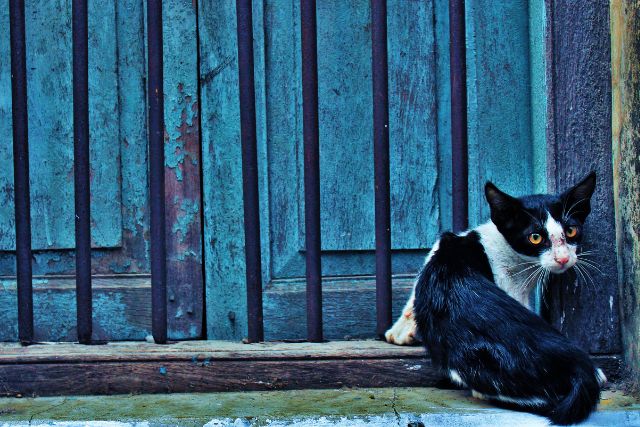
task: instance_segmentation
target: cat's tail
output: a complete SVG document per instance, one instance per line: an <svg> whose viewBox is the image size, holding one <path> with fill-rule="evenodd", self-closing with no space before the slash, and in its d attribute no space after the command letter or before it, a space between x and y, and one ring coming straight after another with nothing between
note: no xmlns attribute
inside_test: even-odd
<svg viewBox="0 0 640 427"><path fill-rule="evenodd" d="M587 372L583 371L577 372L571 381L572 385L570 392L553 407L549 408L549 412L545 415L554 423L560 425L569 425L579 423L587 419L593 410L595 410L600 398L600 388L598 374L597 372Z"/></svg>

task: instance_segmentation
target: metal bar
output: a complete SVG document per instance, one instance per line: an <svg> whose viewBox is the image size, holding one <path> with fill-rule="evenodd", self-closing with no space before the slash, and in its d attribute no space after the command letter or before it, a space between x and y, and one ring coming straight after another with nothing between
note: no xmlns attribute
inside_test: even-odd
<svg viewBox="0 0 640 427"><path fill-rule="evenodd" d="M30 198L29 171L28 137L27 85L26 70L25 23L24 0L10 0L10 34L11 56L12 110L13 137L14 185L16 248L18 308L18 333L20 342L26 345L32 342L34 338L31 251Z"/></svg>
<svg viewBox="0 0 640 427"><path fill-rule="evenodd" d="M467 141L467 112L466 79L465 23L465 17L464 0L450 0L449 5L450 37L450 62L451 108L452 170L452 196L453 226L454 232L463 231L468 227L468 164Z"/></svg>
<svg viewBox="0 0 640 427"><path fill-rule="evenodd" d="M162 0L148 0L147 5L148 72L149 134L150 194L151 271L152 289L152 332L155 342L159 344L166 343L167 339L167 295L166 272L165 210L164 171L164 133L163 70L162 5Z"/></svg>
<svg viewBox="0 0 640 427"><path fill-rule="evenodd" d="M92 332L92 300L91 277L91 244L90 221L89 132L88 99L88 23L87 0L74 0L72 6L73 71L73 113L74 135L74 174L75 220L77 325L78 339L80 343L87 344L91 342Z"/></svg>
<svg viewBox="0 0 640 427"><path fill-rule="evenodd" d="M372 32L372 61L374 142L375 226L376 248L376 295L377 335L382 338L386 330L391 326L392 318L391 256L390 190L389 147L388 79L387 30L387 9L386 0L371 0Z"/></svg>
<svg viewBox="0 0 640 427"><path fill-rule="evenodd" d="M304 170L305 217L306 275L307 319L307 328L308 340L312 342L319 342L323 340L322 313L321 243L320 208L319 136L318 105L317 37L316 18L316 0L301 0L301 10L302 80L303 110Z"/></svg>
<svg viewBox="0 0 640 427"><path fill-rule="evenodd" d="M247 297L248 325L248 341L253 342L259 342L264 340L263 322L260 232L259 200L256 137L256 124L254 68L252 15L252 0L236 0L238 52L240 112L241 129L244 220Z"/></svg>

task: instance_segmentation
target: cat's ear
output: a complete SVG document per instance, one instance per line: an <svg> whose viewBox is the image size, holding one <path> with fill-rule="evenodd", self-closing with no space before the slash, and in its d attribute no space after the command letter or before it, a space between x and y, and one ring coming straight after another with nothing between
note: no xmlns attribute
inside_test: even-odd
<svg viewBox="0 0 640 427"><path fill-rule="evenodd" d="M562 194L561 198L563 202L563 216L574 218L583 223L590 212L590 200L594 192L596 183L596 175L595 171L592 171L576 185Z"/></svg>
<svg viewBox="0 0 640 427"><path fill-rule="evenodd" d="M487 182L485 185L485 195L491 210L491 218L494 223L499 226L502 225L508 226L519 217L522 211L522 205L520 201L498 189L492 182Z"/></svg>

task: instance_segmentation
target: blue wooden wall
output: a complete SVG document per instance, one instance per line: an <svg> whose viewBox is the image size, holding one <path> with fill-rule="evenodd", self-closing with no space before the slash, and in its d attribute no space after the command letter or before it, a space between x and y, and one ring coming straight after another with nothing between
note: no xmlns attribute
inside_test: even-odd
<svg viewBox="0 0 640 427"><path fill-rule="evenodd" d="M369 1L352 2L328 1L318 2L318 55L321 168L321 210L326 337L372 336L374 330L373 183L371 67ZM396 306L401 305L425 253L440 231L449 228L451 217L448 55L448 10L446 1L421 2L395 0L388 3L393 268ZM267 1L254 3L254 46L256 62L259 174L261 201L263 282L265 291L265 331L267 339L305 337L304 288L304 214L302 152L299 16L298 1ZM540 26L530 25L530 17L540 18L541 1L499 2L468 0L467 7L470 184L470 216L472 225L488 218L482 188L488 178L515 195L544 190L533 173L544 169L544 136L540 137L540 120L533 117L532 104L543 105L544 62L531 56L542 55ZM238 339L246 334L246 315L237 76L234 2L199 1L199 16L202 99L203 193L208 337Z"/></svg>
<svg viewBox="0 0 640 427"><path fill-rule="evenodd" d="M144 339L150 330L150 307L148 198L160 195L149 195L147 186L146 73L144 2L140 0L123 0L107 4L89 2L89 78L91 161L92 268L94 275L94 339ZM26 1L26 26L32 233L36 340L75 340L73 179L71 9L71 0ZM166 185L169 309L169 333L172 338L197 338L202 336L202 247L201 210L196 8L190 0L166 2L164 9ZM0 341L17 339L14 239L13 187L8 7L0 10L0 156L3 160L0 176L0 303Z"/></svg>
<svg viewBox="0 0 640 427"><path fill-rule="evenodd" d="M170 326L172 338L199 338L204 328L211 339L239 339L247 334L235 6L233 0L164 1L165 100ZM148 197L147 192L144 21L143 0L125 0L104 8L92 3L90 14L90 71L94 272L106 276L96 296L98 330L110 338L141 339L148 333ZM333 338L374 335L374 243L370 1L318 1L319 90L321 162L321 210L326 337ZM424 255L441 231L451 228L451 163L449 111L448 1L388 1L391 172L394 305L401 306ZM481 189L488 178L514 195L545 190L545 132L544 25L544 0L502 2L467 0L470 221L475 225L488 217ZM305 332L304 297L304 211L302 153L299 2L295 0L254 1L254 45L266 338L302 338ZM72 180L70 1L27 1L30 133L34 263L35 275L73 274L73 205ZM1 10L0 21L0 155L7 160L0 177L0 275L10 276L14 273L12 189L8 11ZM57 284L68 291L52 295L50 279L43 278L36 296L36 321L43 337L73 339L73 286ZM9 276L0 295L0 303L11 308L0 318L5 325L15 325L15 284ZM0 327L0 339L15 338L15 327ZM203 306L206 310L206 325L202 325Z"/></svg>

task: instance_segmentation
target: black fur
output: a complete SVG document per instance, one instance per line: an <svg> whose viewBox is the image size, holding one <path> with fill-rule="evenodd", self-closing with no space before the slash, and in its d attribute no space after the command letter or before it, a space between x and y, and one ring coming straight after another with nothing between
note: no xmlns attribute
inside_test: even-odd
<svg viewBox="0 0 640 427"><path fill-rule="evenodd" d="M442 234L438 248L419 274L416 286L414 313L419 332L434 363L446 370L455 370L468 387L491 398L500 396L521 401L536 399L539 404L507 403L501 405L545 415L557 424L572 424L585 420L594 409L599 401L600 391L596 370L588 355L535 314L531 312L495 285L491 268L478 234L473 231L464 236L447 233ZM562 216L563 205L569 196L580 209L579 215L565 220L582 224L588 213L588 201L580 201L586 193L590 198L593 188L588 176L583 182L567 193L560 196L532 196L520 199L513 198L488 185L487 198L492 206L492 218L500 230L517 234L509 237L510 242L520 239L522 227L536 226L513 209L514 204L525 209L553 209L552 215ZM575 200L575 188L584 192Z"/></svg>

